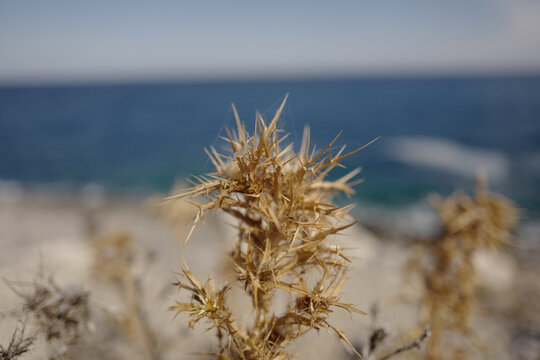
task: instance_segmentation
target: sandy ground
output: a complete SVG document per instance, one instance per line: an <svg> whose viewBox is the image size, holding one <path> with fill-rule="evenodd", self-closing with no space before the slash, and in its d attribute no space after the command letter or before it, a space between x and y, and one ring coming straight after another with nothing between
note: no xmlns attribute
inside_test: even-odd
<svg viewBox="0 0 540 360"><path fill-rule="evenodd" d="M184 316L177 316L167 309L181 296L171 285L184 259L200 279L212 274L218 283L223 280L226 253L235 235L229 219L211 215L195 231L193 237L187 245L183 243L194 214L190 206L180 204L174 228L157 215L154 205L157 198L107 198L98 187L87 187L81 192L67 194L49 191L14 188L0 191L0 273L4 281L0 281L0 344L7 344L16 324L10 315L21 309L22 300L8 285L17 286L28 292L27 284L43 274L53 277L59 286L90 290L90 304L97 316L121 311L124 301L121 295L97 283L94 277L92 241L96 236L122 231L129 232L143 255L138 263L137 277L141 280L143 310L150 326L159 338L162 359L198 358L194 352L212 351L214 335L205 331L204 323L189 330ZM515 247L507 254L486 253L477 258L476 263L480 284L478 312L473 321L473 326L490 347L493 359L538 359L540 352L540 285L538 281L538 250ZM414 287L408 287L404 277L404 269L409 254L405 241L388 241L356 225L338 240L347 247L354 258L349 280L343 292L343 301L356 304L358 308L368 310L376 303L380 310L377 322L390 331L389 345L400 345L417 325L418 309ZM349 354L333 334L321 332L310 335L293 347L301 359L347 358ZM332 315L334 322L344 329L354 344L365 342L373 322L368 317L337 313ZM121 340L98 358L133 359L146 358ZM45 350L39 342L29 354L22 358L43 359ZM239 295L231 305L241 311L246 305L246 299ZM97 336L103 330L98 320L87 330ZM410 355L420 356L423 352L415 350Z"/></svg>

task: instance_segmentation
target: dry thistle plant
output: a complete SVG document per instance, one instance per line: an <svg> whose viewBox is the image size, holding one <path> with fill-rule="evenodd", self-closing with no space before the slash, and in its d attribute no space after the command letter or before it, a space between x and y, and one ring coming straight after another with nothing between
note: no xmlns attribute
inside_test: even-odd
<svg viewBox="0 0 540 360"><path fill-rule="evenodd" d="M237 128L235 132L227 131L227 140L231 148L231 154L221 154L212 147L207 152L215 168L215 173L195 178L197 182L188 191L169 197L169 201L187 197L204 197L207 201L201 204L191 202L199 210L188 238L207 210L222 210L238 220L238 237L231 256L234 264L235 282L250 296L254 311L251 324L247 328L240 327L227 302L228 291L234 284L226 284L216 289L210 279L205 284L196 278L186 265L182 276L175 285L192 295L191 302L177 302L171 309L178 312L187 312L191 317L189 327L204 319L217 333L219 348L215 353L216 359L288 359L294 357L287 353L286 346L311 330L325 329L336 334L360 357L342 330L329 323L328 315L337 308L356 313L365 314L352 305L340 301L339 294L345 282L349 260L343 249L330 243L329 237L355 224L348 219L349 206L339 207L330 202L335 193L353 194L352 186L358 181L350 181L360 170L355 170L335 181L325 180L330 171L339 166L341 161L365 147L346 153L344 146L335 153L332 148L338 137L321 151L310 147L309 129L305 129L300 150L295 155L292 144L282 145L287 137L276 125L285 104L286 97L269 124L257 113L254 134L248 134L233 104ZM279 312L273 309L273 301L278 291L290 294L288 306ZM320 279L311 285L308 275L318 272Z"/></svg>
<svg viewBox="0 0 540 360"><path fill-rule="evenodd" d="M427 344L427 353L429 359L441 359L445 354L452 357L465 357L467 352L456 348L452 355L449 343L441 346L444 333L453 332L462 334L478 345L475 335L470 328L469 321L475 302L475 269L473 263L473 255L479 250L489 248L499 248L512 240L511 231L517 223L517 211L509 200L489 193L483 180L479 178L476 197L471 197L461 193L457 193L445 199L435 198L432 202L442 221L442 230L441 235L429 241L421 242L424 255L414 260L413 268L423 279L423 294L421 316L422 323L428 321L431 325L432 335Z"/></svg>
<svg viewBox="0 0 540 360"><path fill-rule="evenodd" d="M18 322L20 323L20 327L15 328L9 343L6 348L0 344L0 360L13 360L29 352L32 346L36 339L37 335L35 334L29 336L25 335L26 325L26 321L22 319Z"/></svg>
<svg viewBox="0 0 540 360"><path fill-rule="evenodd" d="M134 269L134 264L138 255L133 239L129 233L118 231L97 238L93 241L94 259L94 276L112 285L122 298L124 307L115 323L127 340L129 340L146 359L161 359L157 335L150 325L148 321L143 302L144 296L141 286L139 277Z"/></svg>
<svg viewBox="0 0 540 360"><path fill-rule="evenodd" d="M36 336L43 337L48 349L47 359L67 359L76 358L72 349L83 342L89 330L90 311L89 306L89 293L76 288L60 288L53 280L40 277L31 284L32 290L28 292L23 292L11 286L12 290L24 300L22 312L31 322L36 329Z"/></svg>

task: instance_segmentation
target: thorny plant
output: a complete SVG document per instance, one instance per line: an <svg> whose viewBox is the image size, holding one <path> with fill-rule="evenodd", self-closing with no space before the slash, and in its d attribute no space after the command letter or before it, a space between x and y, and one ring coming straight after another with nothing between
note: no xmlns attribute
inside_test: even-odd
<svg viewBox="0 0 540 360"><path fill-rule="evenodd" d="M208 200L202 204L193 203L199 210L188 238L207 210L221 210L238 219L238 238L232 254L236 282L246 291L252 302L254 313L251 325L246 328L240 327L226 301L230 283L216 289L210 280L204 283L197 279L187 266L183 269L183 275L175 285L191 294L191 302L179 302L170 309L179 312L187 312L191 317L190 328L204 318L216 330L220 345L215 355L217 359L288 359L294 357L286 352L286 346L311 330L325 329L335 333L360 357L342 330L329 323L328 315L337 308L356 313L366 314L354 306L340 301L339 294L345 282L350 260L342 248L329 243L328 237L356 224L348 220L349 206L339 207L330 202L335 193L353 194L352 186L359 181L350 181L360 170L354 170L336 181L326 180L327 175L345 159L366 146L345 154L343 146L335 154L333 149L337 136L322 152L310 147L309 128L305 129L300 150L295 155L292 144L282 145L287 137L276 125L285 104L286 97L269 124L257 113L254 134L248 134L233 104L237 128L234 132L228 130L226 139L231 147L231 154L221 154L212 147L207 153L215 168L215 172L202 177L194 177L197 181L191 189L168 198L169 201L187 197L203 196ZM279 291L290 294L290 300L285 310L279 313L272 310L273 299ZM313 285L309 285L309 274L318 273L320 277Z"/></svg>
<svg viewBox="0 0 540 360"><path fill-rule="evenodd" d="M6 348L0 344L0 360L13 360L27 353L30 349L36 339L37 335L35 334L28 336L25 335L26 325L26 321L21 319L20 322L20 329L18 326L14 331L10 341Z"/></svg>
<svg viewBox="0 0 540 360"><path fill-rule="evenodd" d="M489 193L484 180L479 178L475 198L462 193L457 193L445 199L435 197L432 202L440 217L442 224L441 234L430 241L420 242L424 254L413 260L410 265L412 270L421 276L423 284L423 296L420 322L430 321L431 325L432 335L427 344L427 354L429 359L442 359L444 354L450 354L450 349L448 345L441 346L440 342L444 333L450 331L463 334L473 341L476 337L470 328L469 321L475 302L475 293L476 287L473 257L478 250L489 248L499 248L511 241L512 237L511 232L517 221L517 211L509 200ZM462 350L457 349L451 356L466 356Z"/></svg>
<svg viewBox="0 0 540 360"><path fill-rule="evenodd" d="M37 329L36 334L43 337L48 348L48 359L65 359L74 357L70 349L83 341L88 330L90 316L89 301L89 293L76 288L60 288L53 280L40 277L31 284L32 290L28 292L23 292L8 284L16 294L20 296L24 301L22 313L26 315Z"/></svg>
<svg viewBox="0 0 540 360"><path fill-rule="evenodd" d="M156 360L161 358L157 335L150 325L143 304L144 295L139 278L134 270L134 264L138 254L132 237L128 232L119 231L98 237L93 241L94 259L94 275L112 285L122 297L125 310L120 314L120 318L115 325L120 329L127 339L131 341L146 358Z"/></svg>

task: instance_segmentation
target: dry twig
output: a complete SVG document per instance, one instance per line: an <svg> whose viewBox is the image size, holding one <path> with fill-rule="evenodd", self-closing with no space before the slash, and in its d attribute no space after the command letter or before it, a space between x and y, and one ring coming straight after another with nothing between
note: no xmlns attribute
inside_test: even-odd
<svg viewBox="0 0 540 360"><path fill-rule="evenodd" d="M386 360L396 355L409 350L416 348L416 349L420 349L421 348L421 344L428 339L431 334L429 327L425 327L423 333L417 338L411 342L403 346L398 348L389 354L378 359L379 360Z"/></svg>
<svg viewBox="0 0 540 360"><path fill-rule="evenodd" d="M0 360L13 360L24 354L28 352L36 339L36 334L28 336L25 335L26 325L26 321L21 319L20 324L20 331L18 327L15 330L7 347L0 345Z"/></svg>

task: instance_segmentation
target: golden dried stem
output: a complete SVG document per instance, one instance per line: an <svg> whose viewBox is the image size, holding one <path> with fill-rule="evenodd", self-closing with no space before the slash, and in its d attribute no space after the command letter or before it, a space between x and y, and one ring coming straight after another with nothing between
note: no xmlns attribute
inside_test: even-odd
<svg viewBox="0 0 540 360"><path fill-rule="evenodd" d="M207 152L216 171L198 179L192 188L165 200L170 201L182 198L203 196L207 202L195 205L199 211L188 239L207 210L221 210L238 219L238 239L231 256L235 267L236 281L250 296L255 310L252 326L246 329L239 329L226 303L228 284L217 292L210 281L204 285L186 268L181 279L175 285L188 291L194 300L190 303L178 303L170 309L190 313L190 327L205 317L218 332L218 336L227 335L235 347L222 347L215 357L221 359L285 359L291 356L285 352L285 346L312 329L325 329L335 333L355 352L354 348L342 331L328 322L328 315L337 307L351 312L366 314L351 305L339 301L339 294L346 278L348 258L339 246L330 244L329 237L355 224L349 220L348 211L350 207L338 207L331 203L332 196L339 192L353 194L352 180L361 170L355 170L335 181L325 179L331 170L341 165L341 161L359 151L362 147L343 155L344 147L333 156L332 148L338 137L320 152L310 149L309 127L305 129L299 154L294 153L292 144L283 145L287 136L277 126L286 101L287 95L269 124L258 114L254 134L248 134L233 104L233 109L237 130L227 130L227 139L232 153L223 156L213 148ZM271 306L277 291L287 292L291 297L291 302L280 317L273 313ZM322 274L321 279L312 287L307 286L307 276L314 273Z"/></svg>

